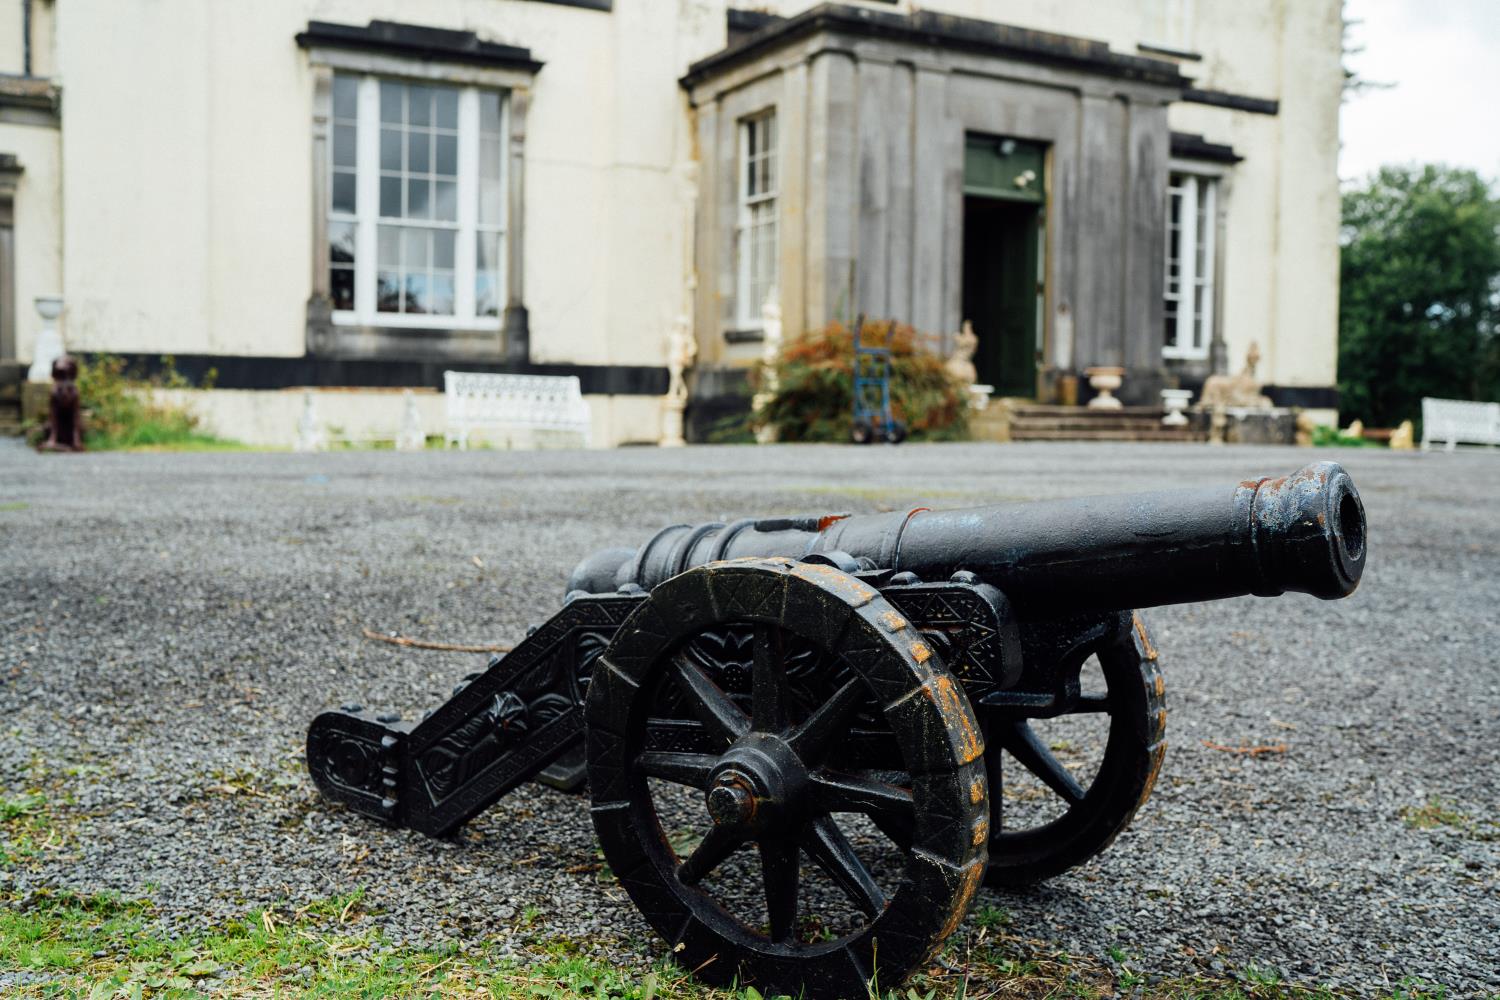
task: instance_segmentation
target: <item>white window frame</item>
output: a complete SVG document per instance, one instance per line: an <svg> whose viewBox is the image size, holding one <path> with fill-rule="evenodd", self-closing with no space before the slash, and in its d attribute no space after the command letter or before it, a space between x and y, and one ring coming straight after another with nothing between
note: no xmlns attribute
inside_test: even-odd
<svg viewBox="0 0 1500 1000"><path fill-rule="evenodd" d="M501 188L499 196L501 219L499 226L478 224L480 87L373 72L338 70L339 74L358 78L356 152L356 212L352 215L335 212L329 196L328 223L355 222L355 309L332 311L334 325L453 330L497 331L501 328L507 296L506 233L509 223L509 172L510 94L501 89ZM384 220L379 216L380 159L380 81L458 87L458 134L457 223L434 220ZM428 313L414 314L378 311L376 295L378 264L377 228L382 224L456 229L454 264L454 313L450 315ZM500 308L498 316L475 316L475 284L478 237L480 231L501 233L496 298ZM332 187L333 144L328 143L329 191Z"/></svg>
<svg viewBox="0 0 1500 1000"><path fill-rule="evenodd" d="M1162 352L1164 358L1186 360L1208 359L1215 335L1218 207L1220 180L1217 175L1174 169L1170 172L1167 196L1164 283L1164 333L1167 318L1165 304L1176 304L1171 340L1164 341ZM1174 262L1172 251L1172 201L1180 198L1178 254ZM1177 264L1177 289L1173 291L1173 263Z"/></svg>
<svg viewBox="0 0 1500 1000"><path fill-rule="evenodd" d="M763 301L755 301L754 220L757 208L770 212L770 238L774 241L775 251L771 256L769 281L766 285L767 297L778 288L780 254L779 229L779 185L781 176L780 151L781 133L775 107L771 107L739 119L735 182L738 209L736 223L736 289L735 302L736 326L742 330L760 330L763 325ZM757 157L757 161L768 161L769 186L766 190L750 194L747 179L751 165L750 141L752 129L768 125L772 134L771 141Z"/></svg>

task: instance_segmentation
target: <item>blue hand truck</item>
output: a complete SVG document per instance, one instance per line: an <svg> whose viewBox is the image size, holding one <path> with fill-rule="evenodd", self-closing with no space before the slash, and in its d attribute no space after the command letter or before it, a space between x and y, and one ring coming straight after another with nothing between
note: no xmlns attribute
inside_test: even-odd
<svg viewBox="0 0 1500 1000"><path fill-rule="evenodd" d="M851 441L857 444L869 444L879 439L895 445L907 437L907 426L892 415L890 395L891 355L890 343L896 325L893 319L886 328L882 346L866 347L863 340L864 314L859 314L853 336L854 357L853 380L853 421L851 427Z"/></svg>

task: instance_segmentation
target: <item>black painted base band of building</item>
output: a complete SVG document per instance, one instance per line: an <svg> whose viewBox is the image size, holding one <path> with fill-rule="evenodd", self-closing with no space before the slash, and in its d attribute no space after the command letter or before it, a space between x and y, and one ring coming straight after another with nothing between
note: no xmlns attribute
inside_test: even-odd
<svg viewBox="0 0 1500 1000"><path fill-rule="evenodd" d="M196 384L201 384L210 370L215 371L214 386L225 389L266 390L307 387L401 388L443 388L444 370L579 377L584 395L665 395L669 381L666 367L651 366L526 363L334 358L313 356L291 357L180 354L170 356L175 369ZM166 358L158 354L118 353L131 371L150 376L164 371Z"/></svg>

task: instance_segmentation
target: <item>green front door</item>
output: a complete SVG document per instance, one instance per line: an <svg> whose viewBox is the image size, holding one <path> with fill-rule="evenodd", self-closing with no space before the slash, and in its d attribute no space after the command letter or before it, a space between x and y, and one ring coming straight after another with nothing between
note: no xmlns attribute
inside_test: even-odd
<svg viewBox="0 0 1500 1000"><path fill-rule="evenodd" d="M966 142L962 290L963 318L971 322L979 340L975 363L980 382L993 385L998 396L1035 397L1042 297L1045 146L1006 138L971 135Z"/></svg>

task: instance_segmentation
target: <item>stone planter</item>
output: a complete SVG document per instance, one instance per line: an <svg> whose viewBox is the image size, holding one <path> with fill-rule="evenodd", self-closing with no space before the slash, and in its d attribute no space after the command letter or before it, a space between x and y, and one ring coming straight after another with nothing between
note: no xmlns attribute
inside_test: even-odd
<svg viewBox="0 0 1500 1000"><path fill-rule="evenodd" d="M1172 389L1162 389L1161 394L1164 407L1168 412L1164 415L1161 422L1165 426L1179 427L1187 425L1189 421L1183 412L1190 403L1193 395L1192 390Z"/></svg>
<svg viewBox="0 0 1500 1000"><path fill-rule="evenodd" d="M1120 400L1111 394L1122 385L1125 369L1121 367L1104 366L1087 368L1084 373L1089 379L1090 385L1098 394L1088 402L1087 409L1114 410L1123 408Z"/></svg>

